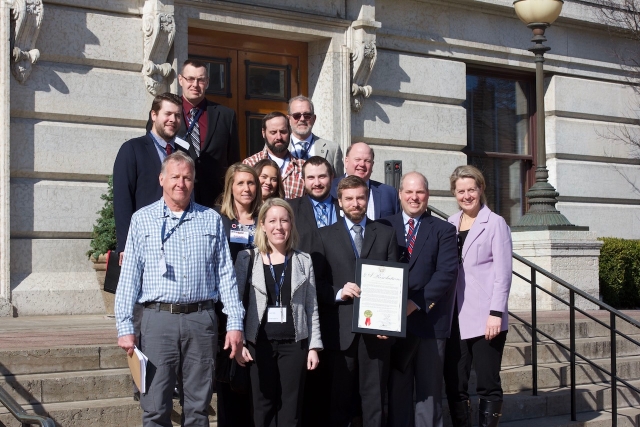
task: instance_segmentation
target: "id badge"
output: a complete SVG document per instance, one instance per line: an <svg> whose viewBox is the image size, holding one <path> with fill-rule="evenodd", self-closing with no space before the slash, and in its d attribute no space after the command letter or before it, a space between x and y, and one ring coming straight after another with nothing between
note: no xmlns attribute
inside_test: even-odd
<svg viewBox="0 0 640 427"><path fill-rule="evenodd" d="M268 308L268 314L267 319L268 323L284 323L286 320L286 307L280 307L272 306Z"/></svg>
<svg viewBox="0 0 640 427"><path fill-rule="evenodd" d="M230 242L235 243L248 244L250 235L248 231L231 230L230 233Z"/></svg>
<svg viewBox="0 0 640 427"><path fill-rule="evenodd" d="M165 257L163 252L162 251L158 262L158 266L161 276L165 276L163 275L167 272L166 261Z"/></svg>

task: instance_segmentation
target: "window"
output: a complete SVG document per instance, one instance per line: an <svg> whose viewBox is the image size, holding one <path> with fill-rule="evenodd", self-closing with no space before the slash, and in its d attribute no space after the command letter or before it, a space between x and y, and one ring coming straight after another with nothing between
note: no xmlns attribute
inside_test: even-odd
<svg viewBox="0 0 640 427"><path fill-rule="evenodd" d="M468 71L466 82L467 138L468 144L466 150L468 157L468 163L477 167L484 173L487 187L485 192L489 207L495 212L504 217L508 224L515 225L526 209L526 201L525 194L532 177L533 145L533 120L535 92L535 81L529 78L503 76L483 71Z"/></svg>

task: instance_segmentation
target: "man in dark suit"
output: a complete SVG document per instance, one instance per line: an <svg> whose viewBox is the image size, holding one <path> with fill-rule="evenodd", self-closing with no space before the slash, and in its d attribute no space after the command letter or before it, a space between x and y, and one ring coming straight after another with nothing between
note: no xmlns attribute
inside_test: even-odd
<svg viewBox="0 0 640 427"><path fill-rule="evenodd" d="M398 213L400 209L397 192L394 187L370 179L373 170L374 160L374 151L369 145L363 142L358 142L348 147L346 154L344 163L346 172L346 176L356 175L363 179L367 183L369 190L369 199L367 211L367 217L373 220L375 220ZM337 187L343 176L334 180L332 187L332 195L337 198Z"/></svg>
<svg viewBox="0 0 640 427"><path fill-rule="evenodd" d="M196 202L207 207L213 207L217 197L222 192L226 170L229 165L240 161L239 146L235 111L229 108L206 99L205 95L209 82L209 77L205 63L195 59L187 59L183 64L178 80L182 90L182 119L177 136L189 144L189 153L195 162L196 168L194 196ZM150 129L151 122L147 122L147 130Z"/></svg>
<svg viewBox="0 0 640 427"><path fill-rule="evenodd" d="M317 288L319 305L323 305L323 315L320 320L323 340L326 351L331 352L330 369L332 373L330 416L329 425L338 427L349 426L354 408L354 393L359 392L362 404L363 424L368 427L381 427L384 422L383 410L390 356L390 342L386 337L352 332L353 298L360 296L360 288L355 282L356 262L358 258L383 261L397 261L398 247L394 230L390 227L369 220L366 216L369 192L365 183L359 176L350 176L343 179L338 186L338 201L345 215L334 224L320 229L319 235L321 239L324 265L319 275Z"/></svg>
<svg viewBox="0 0 640 427"><path fill-rule="evenodd" d="M456 228L450 224L434 217L427 211L429 191L427 178L417 172L411 172L402 177L399 190L402 212L379 221L393 227L396 232L401 261L409 263L409 288L407 310L407 337L396 341L393 348L389 386L389 427L442 427L442 395L444 354L446 338L449 338L458 268ZM413 404L415 383L415 411Z"/></svg>

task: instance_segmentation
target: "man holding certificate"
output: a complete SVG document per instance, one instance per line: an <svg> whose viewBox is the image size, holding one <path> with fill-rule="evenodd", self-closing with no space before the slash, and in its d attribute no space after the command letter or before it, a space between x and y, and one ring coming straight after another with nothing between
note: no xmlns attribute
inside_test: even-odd
<svg viewBox="0 0 640 427"><path fill-rule="evenodd" d="M417 172L411 172L401 177L399 194L402 212L380 221L393 227L396 231L401 254L401 261L409 264L409 286L407 306L407 336L397 340L393 347L389 385L389 415L388 426L443 427L442 400L443 370L445 343L450 333L458 265L455 227L445 221L435 218L427 211L429 191L427 178ZM415 383L415 410L413 405Z"/></svg>
<svg viewBox="0 0 640 427"><path fill-rule="evenodd" d="M322 246L323 273L318 275L318 297L323 309L320 321L324 346L331 354L329 362L332 377L330 415L330 425L337 427L349 426L354 408L353 396L359 391L362 400L363 425L370 427L381 427L383 423L383 405L387 382L390 354L390 341L383 335L352 333L354 298L360 297L360 288L356 281L356 263L358 259L380 261L397 261L398 247L394 230L390 227L369 220L366 215L369 192L366 182L353 174L341 180L337 188L338 201L345 214L336 223L319 229Z"/></svg>

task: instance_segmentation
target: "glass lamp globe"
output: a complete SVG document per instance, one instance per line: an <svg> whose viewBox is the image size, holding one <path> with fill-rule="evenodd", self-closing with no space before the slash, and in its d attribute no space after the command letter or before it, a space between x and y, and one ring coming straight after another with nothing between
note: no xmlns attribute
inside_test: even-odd
<svg viewBox="0 0 640 427"><path fill-rule="evenodd" d="M552 24L557 19L561 12L564 1L562 0L515 0L513 3L518 18L527 25L537 23L541 23Z"/></svg>

